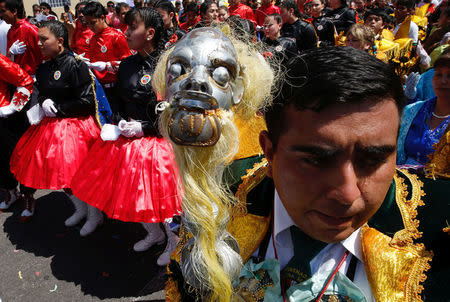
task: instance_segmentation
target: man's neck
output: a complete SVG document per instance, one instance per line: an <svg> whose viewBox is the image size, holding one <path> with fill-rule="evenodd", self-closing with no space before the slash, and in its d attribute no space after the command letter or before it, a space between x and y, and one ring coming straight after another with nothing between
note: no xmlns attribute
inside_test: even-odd
<svg viewBox="0 0 450 302"><path fill-rule="evenodd" d="M12 24L10 25L13 26L22 20L24 19L21 19L16 16L15 17Z"/></svg>

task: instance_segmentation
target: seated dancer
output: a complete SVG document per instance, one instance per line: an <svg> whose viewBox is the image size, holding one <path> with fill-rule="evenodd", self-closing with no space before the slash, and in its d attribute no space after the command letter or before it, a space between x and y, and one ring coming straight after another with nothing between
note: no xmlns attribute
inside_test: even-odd
<svg viewBox="0 0 450 302"><path fill-rule="evenodd" d="M29 188L25 193L25 209L21 216L21 220L27 221L33 216L35 207L33 196L35 189L48 189L55 190L64 189L76 206L77 201L69 189L73 176L100 132L99 126L94 118L96 111L94 92L91 77L87 65L69 53L68 33L63 23L56 21L45 21L39 29L39 44L43 56L51 58L37 67L36 75L37 85L39 92L38 98L44 117L40 123L32 126L26 131L19 141L11 157L11 171L19 182Z"/></svg>
<svg viewBox="0 0 450 302"><path fill-rule="evenodd" d="M228 269L242 264L238 252L236 242L225 229L228 219L228 208L233 202L233 197L220 184L224 184L223 172L238 152L239 133L235 121L252 119L270 94L274 79L274 73L260 54L250 48L251 44L228 38L219 30L206 27L193 30L174 46L173 50L165 54L155 70L154 87L170 105L161 115L160 127L172 142L183 182L184 192L182 208L189 213L183 216L183 225L187 228L181 232L185 244L186 229L195 234L195 238L187 243L180 255L184 259L182 269L190 284L212 289L208 295L214 301L230 301L231 292L230 275L236 278L240 270Z"/></svg>
<svg viewBox="0 0 450 302"><path fill-rule="evenodd" d="M0 54L0 152L0 190L4 191L4 199L0 199L0 211L8 209L14 202L20 199L21 195L17 189L18 183L11 172L9 163L12 152L17 142L25 130L25 123L26 116L23 108L28 102L32 92L33 80L31 76L27 73L17 64L11 61L4 55ZM11 99L10 90L10 84L16 87L14 94Z"/></svg>
<svg viewBox="0 0 450 302"><path fill-rule="evenodd" d="M405 102L401 82L391 67L364 52L347 47L313 49L290 61L288 72L273 103L264 111L268 130L260 133L260 140L266 159L248 172L236 193L238 203L229 210L233 215L226 228L236 238L244 265L243 270L237 261L220 262L229 271L240 271L239 276L229 276L234 286L232 301L416 301L445 301L450 298L446 286L450 269L447 257L450 251L448 240L450 181L423 178L403 170L396 170L396 144L401 113ZM230 297L216 297L212 279L201 280L201 286L188 272L206 275L216 270L216 262L190 268L189 258L199 259L201 254L189 244L201 239L196 232L189 234L180 233L180 243L169 266L171 273L166 288L166 301L195 301L199 296L202 301L230 301ZM220 260L230 256L229 252L215 249ZM183 218L195 215L188 209L184 209ZM220 235L211 227L211 238L216 238ZM192 230L192 225L188 222L185 230ZM213 223L220 224L218 215Z"/></svg>
<svg viewBox="0 0 450 302"><path fill-rule="evenodd" d="M72 187L74 194L89 205L89 209L96 208L106 213L107 217L129 222L141 222L148 234L145 238L134 245L134 251L144 251L157 243L163 243L167 235L168 242L165 250L158 260L158 264L163 265L168 263L170 254L176 245L176 238L165 221L180 213L181 209L181 195L178 172L170 143L161 137L158 130L156 109L157 101L151 85L154 67L165 42L165 32L162 19L157 11L151 8L140 8L128 12L125 19L130 28L126 33L130 48L135 49L138 53L123 60L120 65L116 84L118 96L112 100L116 103L111 108L119 108L112 114L118 126L109 125L103 127L101 136L95 143L73 180ZM100 220L85 223L79 234L86 235L94 231Z"/></svg>

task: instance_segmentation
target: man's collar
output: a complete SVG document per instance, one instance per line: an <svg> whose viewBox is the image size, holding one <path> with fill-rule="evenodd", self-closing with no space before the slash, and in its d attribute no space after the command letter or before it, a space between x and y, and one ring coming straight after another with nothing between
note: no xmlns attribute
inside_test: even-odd
<svg viewBox="0 0 450 302"><path fill-rule="evenodd" d="M282 232L289 228L295 224L289 215L282 202L280 198L276 189L275 188L274 197L274 221L273 232L275 240L278 244L279 243L277 240L277 236Z"/></svg>

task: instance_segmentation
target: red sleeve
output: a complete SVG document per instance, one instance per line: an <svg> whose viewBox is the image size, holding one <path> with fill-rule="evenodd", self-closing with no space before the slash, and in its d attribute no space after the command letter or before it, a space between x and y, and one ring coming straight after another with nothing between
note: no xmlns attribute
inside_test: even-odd
<svg viewBox="0 0 450 302"><path fill-rule="evenodd" d="M117 35L116 43L114 44L117 56L121 60L131 55L132 55L127 43L126 38L123 34L119 34L121 35Z"/></svg>
<svg viewBox="0 0 450 302"><path fill-rule="evenodd" d="M7 57L0 53L0 70L3 72L0 72L0 79L4 81L17 87L21 87L22 86L26 88L31 91L32 90L33 80L31 76L27 73L17 64L8 59Z"/></svg>

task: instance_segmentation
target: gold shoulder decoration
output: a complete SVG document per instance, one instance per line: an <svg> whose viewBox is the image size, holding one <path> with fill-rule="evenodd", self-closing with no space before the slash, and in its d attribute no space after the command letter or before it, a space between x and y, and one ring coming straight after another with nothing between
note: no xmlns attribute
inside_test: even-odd
<svg viewBox="0 0 450 302"><path fill-rule="evenodd" d="M252 190L266 177L266 173L268 168L268 161L264 158L258 163L254 164L252 169L247 170L247 174L242 177L241 176L242 182L239 186L237 191L235 195L237 202L231 210L231 217L243 216L247 214L247 210L246 206L247 202L247 197L248 193Z"/></svg>
<svg viewBox="0 0 450 302"><path fill-rule="evenodd" d="M396 191L396 202L401 212L405 228L396 233L392 238L367 225L362 228L361 234L361 238L365 267L370 285L375 298L378 301L392 302L403 301L413 302L422 301L420 294L423 289L421 283L425 281L426 277L425 273L430 267L429 263L433 256L432 252L426 250L423 244L415 244L414 239L420 238L422 234L418 231L419 221L416 219L418 206L424 205L422 198L425 194L422 189L423 183L419 180L417 176L402 170L401 172L410 183L412 188L410 199L408 199L408 193L404 178L397 173L395 177Z"/></svg>
<svg viewBox="0 0 450 302"><path fill-rule="evenodd" d="M252 169L247 170L247 174L241 178L243 181L240 185L235 195L238 203L231 208L231 218L228 224L227 229L238 242L240 249L240 254L244 263L247 261L262 241L270 225L270 217L259 216L247 213L247 195L252 190L266 177L266 173L268 168L268 163L264 157L261 162L255 164Z"/></svg>

